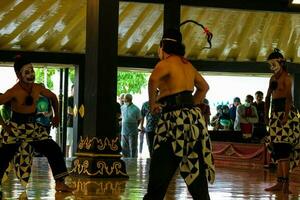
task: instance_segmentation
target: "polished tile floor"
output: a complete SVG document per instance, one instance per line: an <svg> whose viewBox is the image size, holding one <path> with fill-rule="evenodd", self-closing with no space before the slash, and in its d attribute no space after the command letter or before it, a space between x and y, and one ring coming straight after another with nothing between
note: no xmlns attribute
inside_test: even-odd
<svg viewBox="0 0 300 200"><path fill-rule="evenodd" d="M11 175L10 180L3 185L4 199L13 199L52 200L71 200L75 199L80 200L135 200L142 199L147 187L149 159L125 159L128 174L130 178L128 180L108 179L81 179L68 176L67 183L73 187L76 187L76 191L72 194L55 192L54 188L55 184L52 175L45 158L35 158L32 176L28 187L26 193L13 174ZM210 195L212 200L269 200L300 199L300 183L292 183L291 186L294 194L288 195L284 195L280 193L268 193L263 190L275 181L275 173L271 170L260 168L252 168L228 166L217 166L216 182L209 186ZM192 199L188 192L184 183L180 176L176 175L171 182L165 199L168 200L188 200Z"/></svg>

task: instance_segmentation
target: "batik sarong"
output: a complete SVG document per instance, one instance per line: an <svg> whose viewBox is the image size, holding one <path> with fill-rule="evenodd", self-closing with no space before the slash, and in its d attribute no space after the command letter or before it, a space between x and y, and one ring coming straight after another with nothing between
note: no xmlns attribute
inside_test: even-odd
<svg viewBox="0 0 300 200"><path fill-rule="evenodd" d="M292 146L292 150L289 157L290 163L290 171L291 171L298 165L300 157L300 147L299 140L300 138L299 113L297 110L293 110L289 112L288 122L284 125L281 124L281 120L282 120L284 116L284 112L272 112L270 117L269 124L269 129L266 142L268 150L271 152L273 151L273 144L276 143L286 143L291 145Z"/></svg>
<svg viewBox="0 0 300 200"><path fill-rule="evenodd" d="M204 162L206 176L209 182L213 184L215 177L215 171L212 152L212 147L209 135L206 126L204 118L202 117L200 108L196 107L191 108L183 108L173 111L167 112L162 114L157 125L156 132L154 139L154 150L159 148L162 143L171 141L173 151L175 155L182 158L180 165L180 171L187 185L189 185L198 177L199 173L199 155L202 153ZM195 151L196 147L196 143L200 141L202 145L202 152L200 152Z"/></svg>
<svg viewBox="0 0 300 200"><path fill-rule="evenodd" d="M4 174L2 179L2 183L8 179L8 175L11 169L14 169L15 173L17 177L20 181L23 186L26 187L28 183L30 177L32 164L33 154L33 149L29 142L40 140L49 139L50 137L45 128L34 123L30 123L18 124L13 122L9 122L11 127L11 133L9 133L4 129L2 129L0 139L1 143L6 144L16 144L16 143L20 144L16 153L13 159L10 163L8 168Z"/></svg>

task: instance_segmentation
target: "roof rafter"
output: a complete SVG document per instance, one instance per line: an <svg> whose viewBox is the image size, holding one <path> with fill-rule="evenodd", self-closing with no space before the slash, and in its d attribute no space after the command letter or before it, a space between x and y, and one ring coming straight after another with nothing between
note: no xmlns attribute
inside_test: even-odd
<svg viewBox="0 0 300 200"><path fill-rule="evenodd" d="M181 0L181 4L184 5L192 6L197 7L205 7L226 8L237 9L256 10L269 11L290 12L300 12L300 8L298 7L294 7L290 6L290 0L279 0L275 1L259 0L227 0L225 4L223 0ZM163 4L165 0L120 0L121 2L144 3L156 3Z"/></svg>

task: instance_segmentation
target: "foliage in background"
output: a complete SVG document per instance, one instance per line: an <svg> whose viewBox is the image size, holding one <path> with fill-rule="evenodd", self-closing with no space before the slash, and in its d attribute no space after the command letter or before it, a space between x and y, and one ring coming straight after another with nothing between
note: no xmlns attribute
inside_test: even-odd
<svg viewBox="0 0 300 200"><path fill-rule="evenodd" d="M48 89L53 90L53 85L52 76L61 69L57 68L47 68L47 85L46 85ZM43 67L37 67L39 68L34 68L35 72L35 82L38 83L44 83L44 75L45 71ZM75 76L75 69L73 68L69 68L69 80L71 81L70 85L74 84Z"/></svg>
<svg viewBox="0 0 300 200"><path fill-rule="evenodd" d="M75 68L69 68L69 80L72 82L69 84L73 85L75 81Z"/></svg>
<svg viewBox="0 0 300 200"><path fill-rule="evenodd" d="M47 68L47 85L45 85L48 89L53 90L53 82L51 78L53 74L54 75L57 69L58 70L60 69L51 68ZM44 68L36 68L34 69L35 73L35 82L38 83L44 83L44 75L45 71Z"/></svg>
<svg viewBox="0 0 300 200"><path fill-rule="evenodd" d="M118 94L118 96L122 93L129 93L134 94L141 93L142 88L146 86L147 84L148 79L148 75L147 73L135 72L124 72L118 71L117 96ZM51 90L53 90L53 82L51 77L60 69L58 68L49 68L51 67L47 68L47 88ZM43 67L39 67L34 69L35 71L35 75L36 83L44 83L44 75L45 71ZM74 84L75 78L75 69L70 67L69 72L69 80L72 82L68 84Z"/></svg>
<svg viewBox="0 0 300 200"><path fill-rule="evenodd" d="M147 73L135 72L124 72L118 71L117 93L118 97L121 93L129 93L134 94L141 93L142 88L147 85L148 78L148 74Z"/></svg>

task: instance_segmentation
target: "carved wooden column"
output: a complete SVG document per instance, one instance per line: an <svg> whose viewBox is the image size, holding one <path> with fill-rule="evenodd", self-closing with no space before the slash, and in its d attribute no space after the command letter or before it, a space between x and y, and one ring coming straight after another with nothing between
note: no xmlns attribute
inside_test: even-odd
<svg viewBox="0 0 300 200"><path fill-rule="evenodd" d="M83 105L78 105L78 112L83 118L83 127L80 136L76 154L77 158L73 160L71 173L74 175L84 176L90 178L97 177L117 177L128 178L124 161L121 158L121 149L119 140L117 136L116 111L117 64L118 28L119 0L107 0L103 1L95 0L87 0L87 6L86 43L86 53L84 71L84 101Z"/></svg>

